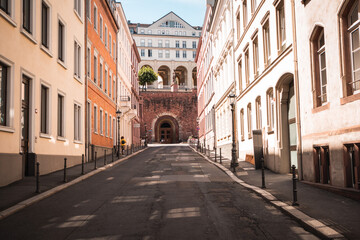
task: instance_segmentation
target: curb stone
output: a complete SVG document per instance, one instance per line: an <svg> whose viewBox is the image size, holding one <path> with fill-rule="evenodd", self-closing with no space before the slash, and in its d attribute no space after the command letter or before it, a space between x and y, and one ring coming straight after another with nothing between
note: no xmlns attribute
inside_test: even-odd
<svg viewBox="0 0 360 240"><path fill-rule="evenodd" d="M55 187L39 194L35 196L20 202L11 207L8 208L0 212L0 221L9 216L35 203L49 197L54 194L69 187L86 179L94 175L114 166L142 152L148 148L143 148L145 149L139 150L139 151L120 159L119 159L112 163L110 163L105 166L97 168L97 169L80 176L76 178L71 181Z"/></svg>
<svg viewBox="0 0 360 240"><path fill-rule="evenodd" d="M222 165L209 159L208 156L198 152L192 147L190 148L197 153L210 163L216 166L223 171L233 180L242 186L254 192L260 196L265 200L295 220L306 229L308 230L322 239L346 239L344 236L332 228L324 224L318 220L311 217L299 210L293 206L291 206L286 203L279 200L269 192L256 186L251 185L247 183L240 179L229 170Z"/></svg>

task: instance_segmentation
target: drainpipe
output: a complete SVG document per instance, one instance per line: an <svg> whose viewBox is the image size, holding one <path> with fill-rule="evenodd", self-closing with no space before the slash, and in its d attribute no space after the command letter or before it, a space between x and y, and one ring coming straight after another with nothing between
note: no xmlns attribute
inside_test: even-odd
<svg viewBox="0 0 360 240"><path fill-rule="evenodd" d="M295 5L294 0L291 0L292 22L293 45L294 59L294 84L296 95L296 112L297 140L297 144L298 142L297 151L297 155L299 160L300 166L299 176L300 180L303 180L303 172L302 151L302 145L301 128L300 107L299 85L298 66L297 44L296 31L296 22L295 9Z"/></svg>
<svg viewBox="0 0 360 240"><path fill-rule="evenodd" d="M85 158L89 161L88 151L89 147L89 141L88 130L89 126L87 126L88 124L88 113L89 109L87 109L88 89L88 83L87 70L88 72L87 65L87 40L88 36L87 25L88 27L87 12L88 8L86 6L85 8L85 13L84 17L85 21L85 39L84 37L85 45L84 53L85 51L85 68L84 66L85 72L85 116L85 134ZM90 4L90 2L87 3Z"/></svg>

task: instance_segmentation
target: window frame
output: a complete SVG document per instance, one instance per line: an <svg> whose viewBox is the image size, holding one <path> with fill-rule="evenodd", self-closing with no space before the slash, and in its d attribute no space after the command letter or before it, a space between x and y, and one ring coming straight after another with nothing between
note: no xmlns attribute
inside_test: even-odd
<svg viewBox="0 0 360 240"><path fill-rule="evenodd" d="M51 18L52 20L51 11L51 6L49 2L45 0L42 0L41 3L41 46L45 48L50 51L51 47L51 25L52 27ZM46 9L46 16L45 25L44 23L44 6ZM46 29L45 35L44 32L45 30L43 29Z"/></svg>
<svg viewBox="0 0 360 240"><path fill-rule="evenodd" d="M65 105L66 107L65 100L65 93L62 92L58 90L57 99L57 139L63 140L66 136L65 135L66 131L65 130L65 122L66 116L65 118L66 112ZM60 116L60 97L62 98L61 101L62 113Z"/></svg>
<svg viewBox="0 0 360 240"><path fill-rule="evenodd" d="M57 57L59 63L65 64L66 62L66 27L66 23L58 15L58 59ZM61 43L60 40L60 25L62 25L62 30L61 37L62 35Z"/></svg>
<svg viewBox="0 0 360 240"><path fill-rule="evenodd" d="M248 139L252 139L252 114L251 103L248 103L247 108L247 122L248 130L247 128L248 132Z"/></svg>
<svg viewBox="0 0 360 240"><path fill-rule="evenodd" d="M82 77L81 73L82 69L81 65L82 65L82 48L79 42L75 38L74 43L74 78L80 82L81 82L81 77Z"/></svg>
<svg viewBox="0 0 360 240"><path fill-rule="evenodd" d="M93 132L94 134L98 134L98 108L97 104L94 103L93 110Z"/></svg>
<svg viewBox="0 0 360 240"><path fill-rule="evenodd" d="M276 10L276 20L277 40L278 54L281 54L286 48L286 17L285 4L284 0L279 0L276 4L275 6ZM282 28L282 22L284 26ZM283 32L282 30L283 28Z"/></svg>
<svg viewBox="0 0 360 240"><path fill-rule="evenodd" d="M80 103L76 102L74 102L74 142L77 143L81 143L82 139L82 106Z"/></svg>
<svg viewBox="0 0 360 240"><path fill-rule="evenodd" d="M0 126L0 131L9 132L14 132L14 118L13 114L9 114L14 110L14 63L7 59L1 55L0 56L0 64L6 67L6 87L5 92L6 96L5 117L5 124L1 125Z"/></svg>
<svg viewBox="0 0 360 240"><path fill-rule="evenodd" d="M268 134L273 132L274 131L275 121L275 105L274 96L274 92L273 88L269 88L266 93L267 99L267 130Z"/></svg>
<svg viewBox="0 0 360 240"><path fill-rule="evenodd" d="M48 138L51 134L51 125L50 116L52 116L51 111L51 105L52 107L51 100L51 85L41 80L40 89L40 132L39 136L42 137ZM43 94L45 90L46 95L44 97ZM45 103L43 103L44 98L45 99Z"/></svg>
<svg viewBox="0 0 360 240"><path fill-rule="evenodd" d="M271 44L270 27L270 23L269 16L264 22L263 26L262 24L263 40L263 46L264 58L264 62L265 68L269 66L271 63Z"/></svg>
<svg viewBox="0 0 360 240"><path fill-rule="evenodd" d="M74 0L74 11L80 20L82 20L82 0Z"/></svg>

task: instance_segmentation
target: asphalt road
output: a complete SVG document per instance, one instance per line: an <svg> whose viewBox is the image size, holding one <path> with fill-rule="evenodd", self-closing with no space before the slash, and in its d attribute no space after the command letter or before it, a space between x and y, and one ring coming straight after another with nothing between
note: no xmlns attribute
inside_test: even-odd
<svg viewBox="0 0 360 240"><path fill-rule="evenodd" d="M189 147L176 145L152 147L122 163L70 187L48 198L26 208L0 221L0 239L139 239L143 240L160 239L317 239L312 234L306 231L295 222L257 196L232 181L227 175L192 151Z"/></svg>

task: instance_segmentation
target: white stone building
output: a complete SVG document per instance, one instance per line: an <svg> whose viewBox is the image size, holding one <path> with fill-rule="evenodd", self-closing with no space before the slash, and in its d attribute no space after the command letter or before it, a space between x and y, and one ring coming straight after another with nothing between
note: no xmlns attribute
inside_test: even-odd
<svg viewBox="0 0 360 240"><path fill-rule="evenodd" d="M149 66L160 75L159 81L153 83L153 88L169 88L172 82L174 70L176 74L176 78L180 88L186 88L190 89L196 86L196 65L194 61L195 59L198 42L201 32L201 28L192 26L178 16L174 13L170 12L158 20L151 24L139 24L129 23L129 27L138 48L141 59L140 68L143 66Z"/></svg>

